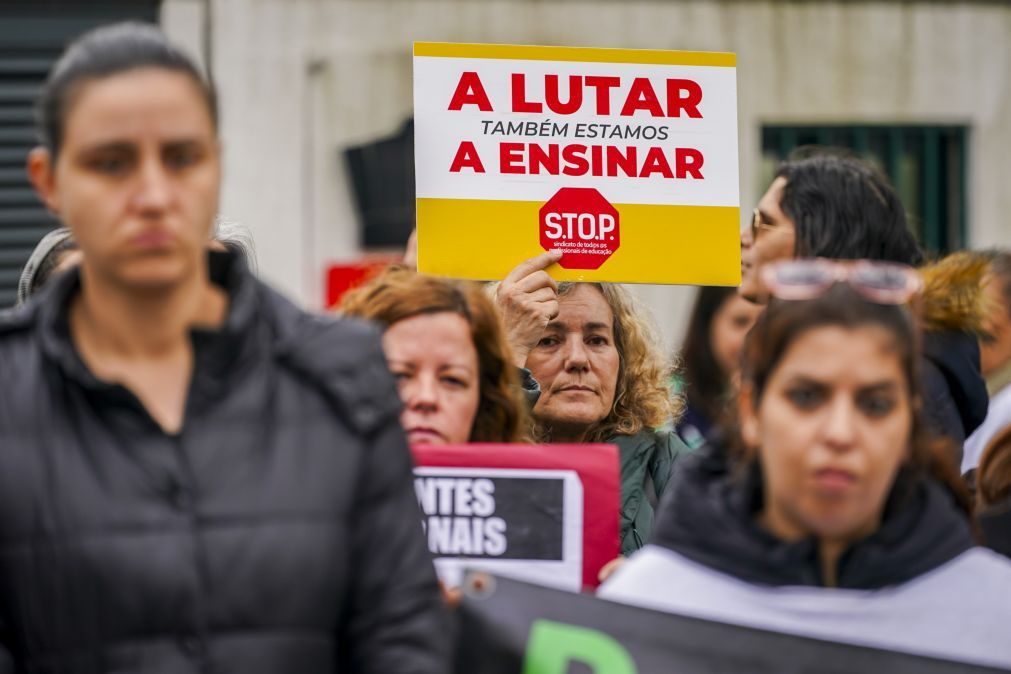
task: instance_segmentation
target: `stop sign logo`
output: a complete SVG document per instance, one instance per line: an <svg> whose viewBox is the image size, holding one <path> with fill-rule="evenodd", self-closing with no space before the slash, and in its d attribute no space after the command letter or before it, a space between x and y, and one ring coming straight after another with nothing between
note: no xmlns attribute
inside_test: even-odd
<svg viewBox="0 0 1011 674"><path fill-rule="evenodd" d="M618 249L620 241L618 211L594 188L562 188L542 206L539 212L540 245L546 250L560 250L563 254L559 263L564 269L597 269Z"/></svg>

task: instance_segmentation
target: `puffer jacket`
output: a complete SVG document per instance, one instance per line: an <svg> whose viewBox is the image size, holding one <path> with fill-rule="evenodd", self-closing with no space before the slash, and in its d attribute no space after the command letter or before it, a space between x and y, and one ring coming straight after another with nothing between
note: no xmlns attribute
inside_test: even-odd
<svg viewBox="0 0 1011 674"><path fill-rule="evenodd" d="M755 521L764 501L761 475L757 467L748 472L731 460L720 446L710 444L684 460L664 499L652 542L630 558L597 592L603 598L692 617L770 631L1000 668L1011 669L1011 643L1006 638L1011 611L1004 589L1011 586L1011 562L990 550L974 547L968 521L941 484L904 469L896 480L878 531L850 545L838 561L837 587L824 587L818 544L812 537L792 542L779 539ZM837 671L851 671L841 664Z"/></svg>
<svg viewBox="0 0 1011 674"><path fill-rule="evenodd" d="M307 315L257 281L231 255L213 254L210 275L231 297L227 318L220 330L193 330L194 368L181 432L166 435L127 388L97 380L79 358L68 331L68 305L81 286L76 270L63 275L23 310L0 319L0 575L0 672L204 672L329 674L333 672L430 673L446 671L446 622L412 487L411 461L398 418L399 399L381 352L379 335L370 325Z"/></svg>
<svg viewBox="0 0 1011 674"><path fill-rule="evenodd" d="M615 435L607 441L618 446L620 467L620 550L622 555L628 555L643 547L650 539L653 529L655 509L664 493L677 463L690 451L677 435L669 430L665 429L660 431L644 430L634 436L624 435Z"/></svg>

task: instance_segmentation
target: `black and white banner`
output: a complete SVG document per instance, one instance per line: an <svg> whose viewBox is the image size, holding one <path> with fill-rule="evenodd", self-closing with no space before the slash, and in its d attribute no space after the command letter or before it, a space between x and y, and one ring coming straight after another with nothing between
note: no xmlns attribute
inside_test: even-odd
<svg viewBox="0 0 1011 674"><path fill-rule="evenodd" d="M423 516L423 525L439 576L449 586L459 586L464 568L473 568L575 592L585 587L596 587L599 569L618 555L618 526L619 494L617 449L611 445L519 445L470 444L466 445L415 446L415 490Z"/></svg>
<svg viewBox="0 0 1011 674"><path fill-rule="evenodd" d="M520 576L528 580L577 592L582 584L583 489L575 471L439 467L435 468L417 467L415 471L415 488L424 517L423 524L440 577L449 585L456 586L462 581L462 570L467 567Z"/></svg>
<svg viewBox="0 0 1011 674"><path fill-rule="evenodd" d="M464 599L458 611L460 630L455 671L459 674L923 674L983 674L1000 670L927 658L909 654L819 640L662 613L597 599L589 595L565 593L504 578L484 577L479 592L470 581L464 584Z"/></svg>

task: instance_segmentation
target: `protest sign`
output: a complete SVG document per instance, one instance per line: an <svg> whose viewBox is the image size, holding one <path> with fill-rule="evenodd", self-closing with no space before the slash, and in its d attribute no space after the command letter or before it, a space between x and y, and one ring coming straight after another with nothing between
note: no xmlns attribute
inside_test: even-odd
<svg viewBox="0 0 1011 674"><path fill-rule="evenodd" d="M465 583L464 598L458 611L461 625L455 671L461 674L677 674L832 674L882 672L893 674L982 674L1003 671L898 652L808 638L653 611L597 599L589 595L569 594L503 578L484 578L480 592Z"/></svg>
<svg viewBox="0 0 1011 674"><path fill-rule="evenodd" d="M501 279L519 262L551 248L563 251L562 259L548 270L559 280L734 285L740 280L739 202L735 55L722 53L427 43L414 44L415 142L419 271L474 279Z"/></svg>
<svg viewBox="0 0 1011 674"><path fill-rule="evenodd" d="M440 576L448 585L460 585L463 568L478 568L572 591L597 586L597 574L602 566L618 556L618 521L619 497L617 449L611 445L555 445L475 444L452 446L414 446L416 491L423 514L425 532Z"/></svg>

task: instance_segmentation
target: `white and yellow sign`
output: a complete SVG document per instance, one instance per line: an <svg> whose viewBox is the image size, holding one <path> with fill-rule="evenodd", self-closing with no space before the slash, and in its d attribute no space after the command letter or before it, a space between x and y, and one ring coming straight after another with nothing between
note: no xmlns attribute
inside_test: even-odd
<svg viewBox="0 0 1011 674"><path fill-rule="evenodd" d="M423 272L474 279L501 279L519 262L549 249L563 250L563 258L548 270L557 279L643 283L735 285L740 281L738 158L735 55L720 53L427 43L414 44L415 128L419 269Z"/></svg>

